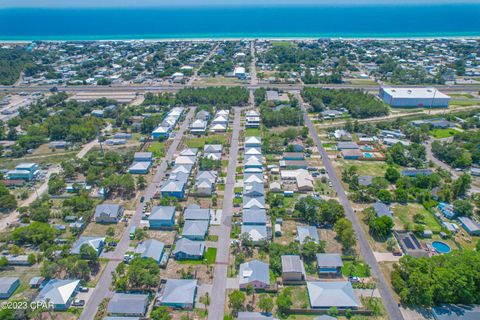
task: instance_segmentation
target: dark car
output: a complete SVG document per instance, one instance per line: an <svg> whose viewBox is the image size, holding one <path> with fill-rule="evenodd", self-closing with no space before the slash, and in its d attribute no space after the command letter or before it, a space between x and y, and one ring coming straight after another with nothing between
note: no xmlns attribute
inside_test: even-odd
<svg viewBox="0 0 480 320"><path fill-rule="evenodd" d="M143 203L145 198L143 195L140 199L140 202Z"/></svg>

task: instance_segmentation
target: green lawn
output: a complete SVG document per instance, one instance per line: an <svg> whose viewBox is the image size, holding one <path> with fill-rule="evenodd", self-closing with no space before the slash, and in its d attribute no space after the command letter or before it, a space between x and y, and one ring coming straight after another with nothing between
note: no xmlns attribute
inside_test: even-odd
<svg viewBox="0 0 480 320"><path fill-rule="evenodd" d="M253 136L260 136L261 134L261 133L260 129L256 128L249 128L245 129L245 135L246 137Z"/></svg>
<svg viewBox="0 0 480 320"><path fill-rule="evenodd" d="M207 240L208 241L214 242L218 241L218 235L208 235Z"/></svg>
<svg viewBox="0 0 480 320"><path fill-rule="evenodd" d="M480 102L475 100L459 99L455 99L450 101L450 105L463 106L471 106L480 105Z"/></svg>
<svg viewBox="0 0 480 320"><path fill-rule="evenodd" d="M362 262L356 261L344 261L344 265L342 269L342 274L345 276L370 277L370 269L368 265Z"/></svg>
<svg viewBox="0 0 480 320"><path fill-rule="evenodd" d="M202 148L207 144L220 144L224 145L226 141L226 139L225 135L217 134L218 135L213 135L204 137L192 138L186 140L186 145L190 148Z"/></svg>
<svg viewBox="0 0 480 320"><path fill-rule="evenodd" d="M203 264L206 260L207 264L215 264L216 258L217 248L208 248L205 253L204 255L204 259L194 260L182 260L177 262L180 264L194 264L192 265L199 264Z"/></svg>
<svg viewBox="0 0 480 320"><path fill-rule="evenodd" d="M472 95L467 93L453 93L449 94L450 97L457 98L462 98L471 99L476 98Z"/></svg>
<svg viewBox="0 0 480 320"><path fill-rule="evenodd" d="M429 134L435 138L437 138L438 139L451 137L460 132L456 130L451 128L447 128L449 129L436 129L430 130Z"/></svg>
<svg viewBox="0 0 480 320"><path fill-rule="evenodd" d="M150 144L147 150L150 152L154 153L154 157L160 158L165 156L165 147L163 142L159 142L157 141Z"/></svg>
<svg viewBox="0 0 480 320"><path fill-rule="evenodd" d="M433 231L438 232L442 230L441 225L437 221L435 217L420 204L412 203L407 204L409 205L402 205L396 204L393 208L394 217L399 220L401 225L399 227L403 227L407 225L415 225L413 217L416 213L420 213L424 218L425 225L424 223L425 228Z"/></svg>
<svg viewBox="0 0 480 320"><path fill-rule="evenodd" d="M359 175L368 175L380 177L383 177L388 166L386 162L374 161L368 162L370 161L364 161L348 160L348 163L344 160L337 160L342 164L342 168L346 168L353 165L357 167Z"/></svg>

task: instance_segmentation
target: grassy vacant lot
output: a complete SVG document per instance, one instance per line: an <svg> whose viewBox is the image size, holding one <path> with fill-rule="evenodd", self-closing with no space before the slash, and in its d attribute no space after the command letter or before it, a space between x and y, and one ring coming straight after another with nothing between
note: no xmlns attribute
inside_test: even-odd
<svg viewBox="0 0 480 320"><path fill-rule="evenodd" d="M448 129L436 129L430 130L429 134L435 138L437 138L438 139L451 137L460 132L454 129L450 128Z"/></svg>
<svg viewBox="0 0 480 320"><path fill-rule="evenodd" d="M375 161L360 161L350 160L346 161L342 159L338 161L342 168L346 168L353 165L357 167L359 175L369 175L374 176L383 177L388 166L385 162Z"/></svg>
<svg viewBox="0 0 480 320"><path fill-rule="evenodd" d="M467 93L453 93L448 95L453 98L461 98L472 99L475 97L471 94Z"/></svg>
<svg viewBox="0 0 480 320"><path fill-rule="evenodd" d="M415 224L414 219L414 215L418 213L424 217L424 223L425 228L434 231L441 231L441 227L433 215L422 206L419 204L411 203L407 205L402 205L396 204L393 208L394 215L397 228L405 228L405 226L412 226Z"/></svg>
<svg viewBox="0 0 480 320"><path fill-rule="evenodd" d="M344 261L344 265L342 269L342 274L345 276L370 277L370 269L368 265L362 262L354 261Z"/></svg>
<svg viewBox="0 0 480 320"><path fill-rule="evenodd" d="M165 147L164 142L160 142L156 141L157 142L152 142L149 146L147 150L150 152L154 153L154 157L163 157L165 154Z"/></svg>
<svg viewBox="0 0 480 320"><path fill-rule="evenodd" d="M304 309L309 307L309 299L307 290L305 286L296 286L294 287L290 287L292 290L292 300L294 304L293 307L296 308L300 308Z"/></svg>
<svg viewBox="0 0 480 320"><path fill-rule="evenodd" d="M480 102L475 100L461 99L455 99L450 101L450 105L463 106L471 106L480 105Z"/></svg>
<svg viewBox="0 0 480 320"><path fill-rule="evenodd" d="M244 134L246 137L253 136L261 136L261 130L257 128L247 128L246 130L245 128Z"/></svg>
<svg viewBox="0 0 480 320"><path fill-rule="evenodd" d="M208 136L204 137L192 138L186 140L186 145L190 148L202 148L207 144L225 144L226 140L226 136L222 134L217 134L215 135Z"/></svg>

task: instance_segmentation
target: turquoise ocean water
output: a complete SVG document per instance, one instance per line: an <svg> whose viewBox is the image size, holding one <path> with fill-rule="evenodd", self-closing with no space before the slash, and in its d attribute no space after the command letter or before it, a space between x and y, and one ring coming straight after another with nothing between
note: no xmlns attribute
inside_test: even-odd
<svg viewBox="0 0 480 320"><path fill-rule="evenodd" d="M126 8L38 9L20 8L0 9L0 40L91 40L114 39L179 39L202 38L278 38L331 37L357 38L374 37L382 38L405 37L435 37L480 36L480 0L478 4L414 5L384 6L380 5L348 6L303 6L267 7L215 7L193 8L148 8L136 9Z"/></svg>

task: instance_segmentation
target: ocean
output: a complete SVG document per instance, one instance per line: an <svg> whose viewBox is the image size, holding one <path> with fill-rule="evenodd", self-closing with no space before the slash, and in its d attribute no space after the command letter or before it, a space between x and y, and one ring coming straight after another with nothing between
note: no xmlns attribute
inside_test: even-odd
<svg viewBox="0 0 480 320"><path fill-rule="evenodd" d="M302 6L265 7L213 7L169 8L50 8L46 9L18 8L0 9L0 40L16 41L29 40L84 40L171 39L249 38L384 38L457 37L480 37L480 3L474 4L412 5Z"/></svg>

